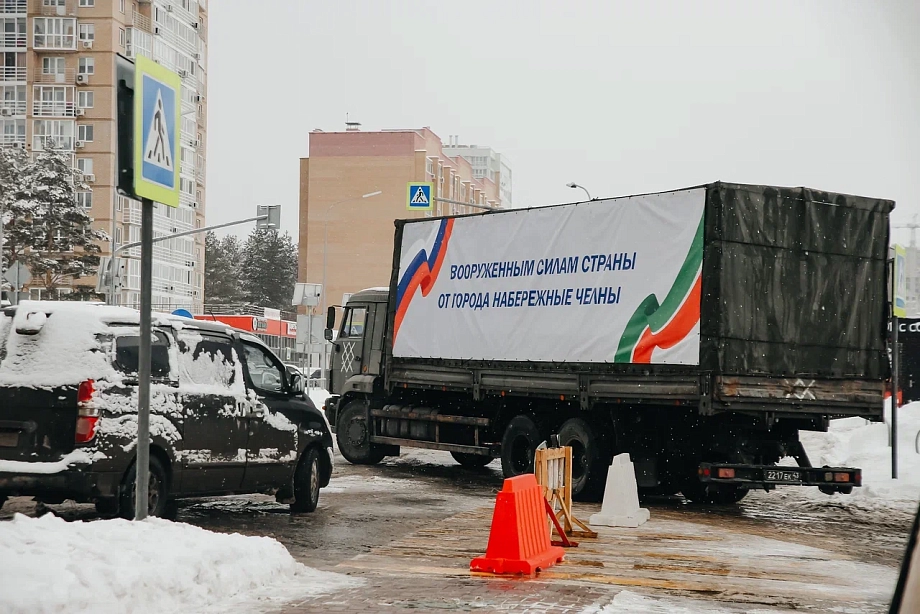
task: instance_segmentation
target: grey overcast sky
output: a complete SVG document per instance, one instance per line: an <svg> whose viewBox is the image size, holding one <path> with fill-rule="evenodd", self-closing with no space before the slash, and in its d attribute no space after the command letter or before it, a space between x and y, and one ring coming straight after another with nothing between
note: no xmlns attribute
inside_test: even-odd
<svg viewBox="0 0 920 614"><path fill-rule="evenodd" d="M801 0L715 1L549 0L432 2L428 0L211 0L209 33L208 224L251 216L257 203L281 203L284 228L296 236L299 186L298 159L309 154L309 130L343 130L347 112L366 129L431 127L444 141L456 133L464 143L487 144L510 158L513 166L513 199L516 207L571 202L581 196L564 186L574 180L601 197L674 189L716 180L810 187L897 200L894 223L908 223L920 208L920 0ZM249 225L234 231L246 235Z"/></svg>

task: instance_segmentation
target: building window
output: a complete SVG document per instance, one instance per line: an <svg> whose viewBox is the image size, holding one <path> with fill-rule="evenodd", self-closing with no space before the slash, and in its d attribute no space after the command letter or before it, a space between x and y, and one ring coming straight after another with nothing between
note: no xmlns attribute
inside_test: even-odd
<svg viewBox="0 0 920 614"><path fill-rule="evenodd" d="M119 43L122 48L126 47L126 40L127 36L126 31L124 28L119 28Z"/></svg>
<svg viewBox="0 0 920 614"><path fill-rule="evenodd" d="M94 139L94 126L90 124L82 124L77 126L77 140L88 142L92 142Z"/></svg>
<svg viewBox="0 0 920 614"><path fill-rule="evenodd" d="M81 57L78 61L78 74L90 75L94 74L94 58L86 57Z"/></svg>
<svg viewBox="0 0 920 614"><path fill-rule="evenodd" d="M79 26L79 40L84 41L93 41L95 37L94 32L95 32L93 23L80 23Z"/></svg>
<svg viewBox="0 0 920 614"><path fill-rule="evenodd" d="M76 28L76 18L54 18L36 17L33 21L34 25L33 34L33 44L36 49L76 49L76 44L75 32Z"/></svg>
<svg viewBox="0 0 920 614"><path fill-rule="evenodd" d="M95 0L79 0L79 6L88 8L89 7L94 7L95 5Z"/></svg>
<svg viewBox="0 0 920 614"><path fill-rule="evenodd" d="M62 80L65 73L65 58L61 57L42 57L42 75L58 75Z"/></svg>
<svg viewBox="0 0 920 614"><path fill-rule="evenodd" d="M121 13L124 14L125 12L125 0L119 0L119 8Z"/></svg>
<svg viewBox="0 0 920 614"><path fill-rule="evenodd" d="M51 144L57 147L65 150L72 151L74 146L73 139L75 123L71 120L35 120L33 124L33 150L43 150L46 143Z"/></svg>
<svg viewBox="0 0 920 614"><path fill-rule="evenodd" d="M77 169L84 175L93 174L93 158L77 158L76 163Z"/></svg>
<svg viewBox="0 0 920 614"><path fill-rule="evenodd" d="M85 109L94 107L94 91L78 91L78 107Z"/></svg>
<svg viewBox="0 0 920 614"><path fill-rule="evenodd" d="M121 245L122 241L122 230L121 226L116 225L115 230L115 244L117 245Z"/></svg>
<svg viewBox="0 0 920 614"><path fill-rule="evenodd" d="M78 205L86 209L92 209L92 191L80 191L76 193L76 201Z"/></svg>

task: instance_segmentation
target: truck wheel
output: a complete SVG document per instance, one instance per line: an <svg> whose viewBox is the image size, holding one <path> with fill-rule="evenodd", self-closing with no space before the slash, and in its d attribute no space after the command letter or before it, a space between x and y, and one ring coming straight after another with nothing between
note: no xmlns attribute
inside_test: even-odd
<svg viewBox="0 0 920 614"><path fill-rule="evenodd" d="M360 401L353 401L347 405L339 415L336 432L336 438L339 449L345 459L354 464L371 465L379 463L385 456L384 452L377 446L370 443L370 433L365 404Z"/></svg>
<svg viewBox="0 0 920 614"><path fill-rule="evenodd" d="M603 494L603 489L607 471L601 452L599 443L590 424L582 418L572 418L563 423L558 432L560 446L571 446L573 463L572 470L572 498L579 501L597 501Z"/></svg>
<svg viewBox="0 0 920 614"><path fill-rule="evenodd" d="M320 492L320 471L317 447L311 447L305 451L295 471L294 478L294 502L290 503L291 513L311 513L317 508Z"/></svg>
<svg viewBox="0 0 920 614"><path fill-rule="evenodd" d="M452 457L462 466L468 468L482 468L489 464L493 459L489 456L475 454L455 452L451 452Z"/></svg>
<svg viewBox="0 0 920 614"><path fill-rule="evenodd" d="M148 504L148 516L163 517L169 497L167 474L161 462L155 457L151 455L149 461ZM123 518L131 520L135 518L136 462L133 462L122 480L119 514Z"/></svg>
<svg viewBox="0 0 920 614"><path fill-rule="evenodd" d="M529 416L523 415L518 415L511 420L506 428L502 439L501 456L503 475L507 478L527 473L534 473L534 456L536 448L542 441L537 426Z"/></svg>

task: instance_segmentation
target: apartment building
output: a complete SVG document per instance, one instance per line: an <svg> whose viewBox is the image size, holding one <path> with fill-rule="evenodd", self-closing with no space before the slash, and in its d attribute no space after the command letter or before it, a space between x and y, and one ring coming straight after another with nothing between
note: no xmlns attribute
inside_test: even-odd
<svg viewBox="0 0 920 614"><path fill-rule="evenodd" d="M181 205L177 208L157 206L154 215L154 234L160 236L204 226L207 89L207 0L0 0L0 89L0 144L38 152L49 143L73 152L73 163L91 190L78 193L78 202L90 211L96 225L111 234L112 242L101 246L107 256L119 245L140 240L140 202L116 194L117 133L115 67L116 53L130 59L143 54L182 76L181 109ZM157 308L201 309L203 297L204 236L194 236L161 242L154 247L153 278L153 301ZM115 300L120 304L139 305L140 279L140 248L120 253L126 260L124 282ZM41 288L32 288L32 298L43 298ZM95 283L95 279L79 279L76 284Z"/></svg>
<svg viewBox="0 0 920 614"><path fill-rule="evenodd" d="M435 197L459 202L499 207L502 203L498 184L488 176L475 177L473 165L465 157L448 155L440 138L428 128L402 130L360 131L353 122L344 132L312 131L309 136L309 157L301 159L300 176L299 267L301 282L322 283L325 276L327 304L340 304L344 295L369 287L389 285L392 262L395 219L427 215L406 210L407 181L427 181L433 183ZM435 202L433 215L473 213L482 210L457 203ZM377 195L361 198L379 191Z"/></svg>
<svg viewBox="0 0 920 614"><path fill-rule="evenodd" d="M512 173L510 160L505 156L495 151L491 147L473 144L469 145L460 144L458 135L450 135L448 139L448 143L443 150L446 155L453 158L462 157L470 163L473 169L473 176L477 179L488 179L498 185L500 195L501 207L508 209L513 208L512 199Z"/></svg>

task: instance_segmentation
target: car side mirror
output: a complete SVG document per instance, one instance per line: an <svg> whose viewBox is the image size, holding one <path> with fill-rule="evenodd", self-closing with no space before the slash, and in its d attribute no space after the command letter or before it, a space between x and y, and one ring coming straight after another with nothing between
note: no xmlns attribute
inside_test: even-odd
<svg viewBox="0 0 920 614"><path fill-rule="evenodd" d="M333 329L335 325L336 310L334 306L329 306L327 310L326 317L326 324L325 329Z"/></svg>
<svg viewBox="0 0 920 614"><path fill-rule="evenodd" d="M324 337L326 341L332 341L333 337L333 332L331 328L326 328L324 332Z"/></svg>
<svg viewBox="0 0 920 614"><path fill-rule="evenodd" d="M290 389L292 396L298 396L304 394L304 383L303 378L301 374L296 372L290 375Z"/></svg>

